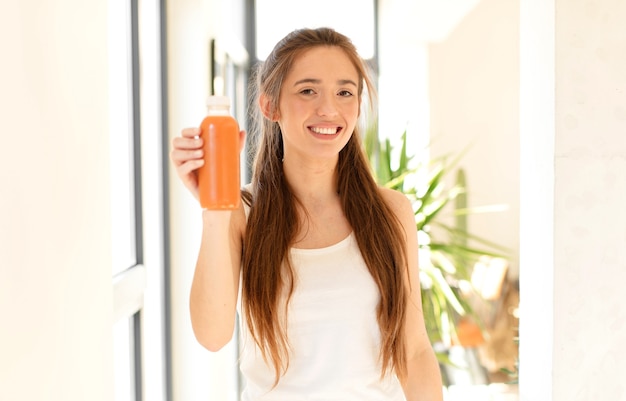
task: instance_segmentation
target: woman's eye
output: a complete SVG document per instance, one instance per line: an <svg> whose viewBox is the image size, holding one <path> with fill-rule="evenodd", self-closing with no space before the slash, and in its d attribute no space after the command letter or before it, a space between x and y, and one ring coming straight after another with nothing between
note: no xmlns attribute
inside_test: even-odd
<svg viewBox="0 0 626 401"><path fill-rule="evenodd" d="M351 92L347 90L343 90L339 92L339 96L344 97L348 97L353 95L352 92Z"/></svg>
<svg viewBox="0 0 626 401"><path fill-rule="evenodd" d="M302 94L307 95L314 94L314 93L313 89L304 89L299 92Z"/></svg>

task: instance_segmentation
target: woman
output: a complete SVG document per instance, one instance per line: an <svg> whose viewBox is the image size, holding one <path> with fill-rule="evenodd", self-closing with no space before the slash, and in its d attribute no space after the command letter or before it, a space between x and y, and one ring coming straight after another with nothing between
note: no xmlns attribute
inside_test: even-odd
<svg viewBox="0 0 626 401"><path fill-rule="evenodd" d="M404 194L377 186L370 172L357 129L364 85L371 95L374 90L364 64L349 39L329 28L296 30L280 41L257 71L258 147L251 184L242 189L242 206L233 212L202 210L203 234L190 296L190 310L194 332L201 345L214 352L231 340L238 309L243 343L240 366L247 383L242 400L409 400L442 400L442 386L438 365L426 333L421 309L415 221L411 205ZM203 164L198 128L188 128L174 141L171 156L181 180L198 197L196 169Z"/></svg>

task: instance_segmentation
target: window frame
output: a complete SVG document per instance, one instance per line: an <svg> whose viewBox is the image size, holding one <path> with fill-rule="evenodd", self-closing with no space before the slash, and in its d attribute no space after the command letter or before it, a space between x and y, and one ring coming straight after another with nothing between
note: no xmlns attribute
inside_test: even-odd
<svg viewBox="0 0 626 401"><path fill-rule="evenodd" d="M170 323L171 322L169 280L170 273L169 250L167 148L167 121L165 0L113 0L109 0L109 29L119 29L122 19L128 18L127 33L128 46L127 59L129 84L128 96L129 156L130 192L128 201L131 212L130 231L131 251L134 255L128 265L117 267L112 278L113 304L113 326L122 319L129 319L129 332L131 400L172 401L171 346ZM110 185L125 185L128 181L116 182L114 176ZM120 1L128 8L121 13L117 7ZM115 149L110 150L113 163Z"/></svg>

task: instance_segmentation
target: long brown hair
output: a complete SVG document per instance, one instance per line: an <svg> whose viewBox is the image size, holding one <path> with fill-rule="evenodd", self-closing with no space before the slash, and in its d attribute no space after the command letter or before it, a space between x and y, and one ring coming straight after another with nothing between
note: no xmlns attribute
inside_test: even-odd
<svg viewBox="0 0 626 401"><path fill-rule="evenodd" d="M286 332L287 305L280 301L281 291L286 290L287 304L294 289L294 274L289 258L289 250L299 229L297 211L298 200L293 194L285 178L282 165L283 151L282 134L278 124L264 117L256 106L256 131L251 133L258 141L250 192L243 191L244 201L251 206L244 241L242 272L242 297L243 313L252 336L266 361L270 361L275 370L277 383L289 365L289 344ZM408 293L403 281L407 263L404 231L395 215L383 199L371 173L357 127L339 155L337 169L337 187L344 213L352 229L364 259L380 293L377 315L381 336L380 358L382 367L381 377L392 369L402 379L406 374L406 363L404 325ZM317 46L335 46L343 50L355 66L359 75L358 97L360 101L366 84L371 104L374 88L364 63L349 39L329 28L295 30L282 39L256 71L255 97L258 105L258 96L262 93L269 99L271 111L277 111L281 86L293 63L302 52Z"/></svg>

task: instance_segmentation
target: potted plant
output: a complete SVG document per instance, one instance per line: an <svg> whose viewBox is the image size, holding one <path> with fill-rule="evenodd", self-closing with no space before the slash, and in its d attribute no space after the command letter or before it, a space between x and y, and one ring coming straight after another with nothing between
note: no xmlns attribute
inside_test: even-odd
<svg viewBox="0 0 626 401"><path fill-rule="evenodd" d="M482 332L483 325L468 301L467 289L471 290L471 275L473 265L482 257L506 258L507 250L496 244L471 234L467 229L466 216L473 211L466 206L466 189L464 171L456 166L463 154L454 157L440 156L425 163L414 161L407 148L406 131L401 138L400 150L394 148L389 139L379 140L377 124L368 124L364 139L366 152L370 160L374 174L379 184L405 193L413 203L420 253L420 280L423 311L427 332L441 363L449 363L444 349L452 344L463 344L467 321L473 322L473 327ZM446 223L443 212L451 207L455 216L454 225ZM451 186L446 184L446 177L452 173L456 174L455 184ZM480 244L480 248L468 246L468 240ZM462 284L466 284L463 292Z"/></svg>

